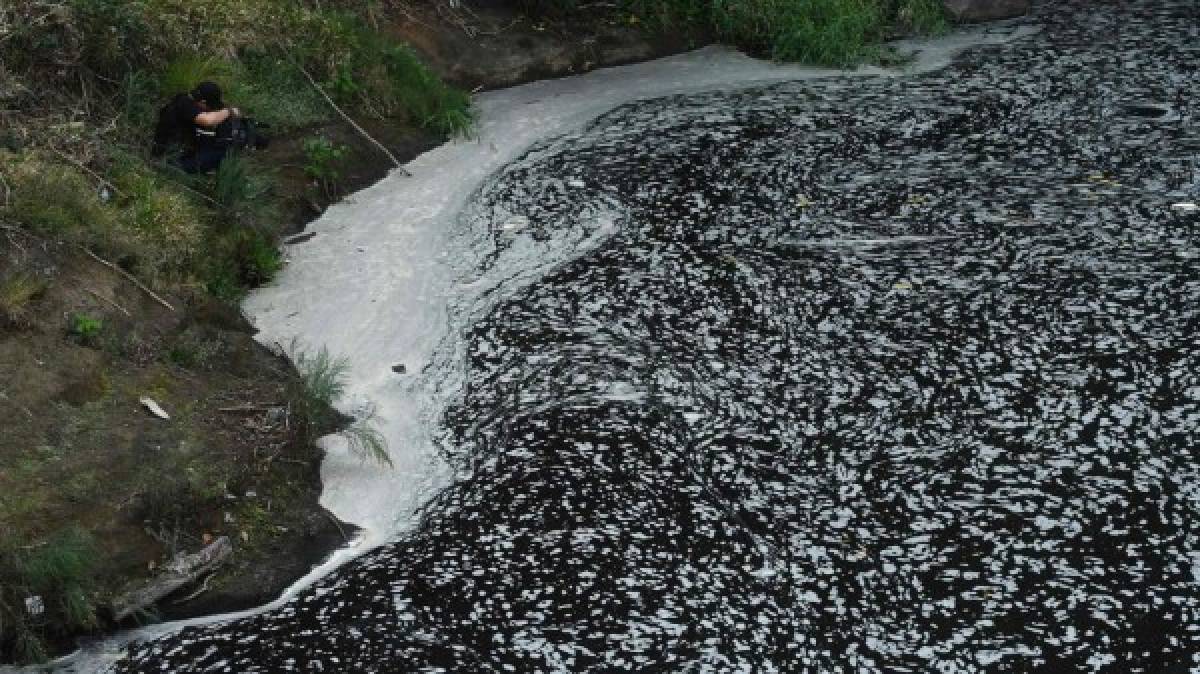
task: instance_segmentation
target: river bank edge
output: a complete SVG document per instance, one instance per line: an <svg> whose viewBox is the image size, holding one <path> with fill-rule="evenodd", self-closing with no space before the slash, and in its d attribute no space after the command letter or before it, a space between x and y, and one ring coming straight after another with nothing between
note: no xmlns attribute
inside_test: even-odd
<svg viewBox="0 0 1200 674"><path fill-rule="evenodd" d="M471 92L485 91L584 73L590 70L653 60L708 45L677 35L652 34L634 25L603 21L595 23L551 23L534 21L507 8L490 7L477 10L473 15L474 36L459 25L440 22L438 16L412 16L391 28L400 39L413 46L431 69L449 83ZM249 609L270 602L336 550L352 542L356 527L333 516L320 505L320 468L323 453L317 451L310 466L314 498L309 505L314 516L313 527L294 536L286 536L295 552L264 568L242 568L231 573L222 589L173 606L162 614L165 619L178 620ZM339 118L319 131L344 143L355 158L353 172L347 175L344 192L348 196L387 177L395 167L345 121ZM402 165L452 139L441 139L414 127L367 123L368 133L383 142ZM292 236L284 241L303 241L305 226L320 216L323 209L310 208L311 215L297 220Z"/></svg>

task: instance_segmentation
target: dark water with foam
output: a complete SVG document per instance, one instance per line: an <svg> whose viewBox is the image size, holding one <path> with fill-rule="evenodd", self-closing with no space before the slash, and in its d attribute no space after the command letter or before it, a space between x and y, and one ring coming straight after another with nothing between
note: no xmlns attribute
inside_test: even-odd
<svg viewBox="0 0 1200 674"><path fill-rule="evenodd" d="M1200 361L1196 335L1200 288L1196 213L1173 211L1170 204L1200 198L1195 95L1200 89L1200 8L1193 2L1073 3L1040 8L1044 33L1022 44L973 52L945 71L912 78L809 81L747 91L669 98L620 107L575 136L550 140L483 187L463 223L492 233L495 257L526 241L585 235L607 217L618 226L609 240L499 304L470 327L465 392L444 415L442 449L463 477L429 505L420 529L345 566L280 610L224 625L198 627L134 647L117 671L529 672L534 671L1181 671L1200 665Z"/></svg>

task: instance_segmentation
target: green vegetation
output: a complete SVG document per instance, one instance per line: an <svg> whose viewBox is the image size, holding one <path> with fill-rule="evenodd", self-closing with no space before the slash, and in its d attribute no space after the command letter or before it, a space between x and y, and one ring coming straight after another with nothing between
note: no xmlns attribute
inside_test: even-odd
<svg viewBox="0 0 1200 674"><path fill-rule="evenodd" d="M94 555L92 540L79 528L69 528L50 537L40 544L23 544L17 541L10 531L0 530L0 661L13 661L25 664L43 662L48 656L47 640L63 638L70 631L93 629L98 625L93 597L92 559Z"/></svg>
<svg viewBox="0 0 1200 674"><path fill-rule="evenodd" d="M229 101L270 128L273 135L294 133L335 119L333 111L309 78L350 113L414 125L445 135L466 134L472 122L468 95L444 85L403 45L378 28L379 7L371 0L345 0L326 7L276 0L216 0L199 5L178 0L68 0L49 13L40 0L12 0L0 8L0 93L20 124L6 134L0 154L0 175L5 185L0 221L24 227L42 236L81 245L114 262L150 284L200 287L225 300L239 297L245 288L269 280L279 268L279 254L269 251L288 224L277 188L280 178L253 156L232 157L212 176L188 177L147 155L158 107L174 94L189 90L204 79L220 83ZM315 177L331 197L337 182L336 157L325 157Z"/></svg>
<svg viewBox="0 0 1200 674"><path fill-rule="evenodd" d="M325 197L331 199L336 198L341 186L341 177L340 166L344 160L348 149L343 145L336 144L322 136L305 139L303 146L305 158L304 171L321 190Z"/></svg>
<svg viewBox="0 0 1200 674"><path fill-rule="evenodd" d="M381 465L392 466L392 461L387 449L386 440L375 425L375 412L373 409L341 431L341 435L345 438L351 451L358 456L365 460L371 460Z"/></svg>
<svg viewBox="0 0 1200 674"><path fill-rule="evenodd" d="M345 358L333 358L323 346L314 355L304 351L294 341L288 351L300 374L300 382L290 394L293 411L303 425L306 433L312 439L337 427L343 418L332 406L344 393L349 364ZM341 432L352 452L365 460L372 460L380 464L391 466L391 461L384 438L374 425L374 410L358 418Z"/></svg>
<svg viewBox="0 0 1200 674"><path fill-rule="evenodd" d="M45 283L38 280L26 273L18 273L0 281L0 325L6 324L15 328L26 324L29 318L29 305L45 290Z"/></svg>
<svg viewBox="0 0 1200 674"><path fill-rule="evenodd" d="M344 394L345 380L349 365L345 358L333 358L324 346L314 354L305 353L294 341L290 349L290 357L299 370L300 380L290 395L294 412L303 422L307 431L313 438L337 426L339 416L332 405Z"/></svg>
<svg viewBox="0 0 1200 674"><path fill-rule="evenodd" d="M196 549L206 533L244 534L257 543L299 524L307 514L316 433L334 432L345 420L327 405L339 394L341 365L319 353L304 398L301 424L290 424L279 380L288 376L225 321L221 330L201 330L200 310L215 321L249 288L270 281L282 267L278 236L299 224L306 176L339 193L351 151L331 143L325 155L304 154L301 140L343 123L324 96L369 127L407 126L447 135L467 133L472 121L468 95L442 83L382 24L378 0L295 3L288 0L214 0L200 4L180 0L7 0L0 3L0 95L6 115L0 129L0 239L15 242L0 265L0 329L8 339L4 366L37 383L0 392L0 661L37 662L68 645L70 637L97 624L92 605L161 559L162 550ZM203 80L220 82L229 102L270 129L271 148L230 156L212 175L190 176L148 153L160 105ZM162 317L140 306L144 294L130 286L110 300L87 276L95 267L76 247L92 252L171 300L177 311ZM387 463L379 433L359 421L347 435L355 451ZM78 529L56 534L45 522L78 521L106 532L95 551ZM147 393L171 409L172 424L153 423L135 401ZM268 406L270 413L220 412L221 405ZM48 347L39 341L44 324L66 335ZM230 505L230 491L243 499L252 490L265 500Z"/></svg>
<svg viewBox="0 0 1200 674"><path fill-rule="evenodd" d="M196 329L185 331L175 337L167 350L167 359L172 363L186 369L201 370L211 367L212 362L221 352L221 343L218 339L208 336L201 330Z"/></svg>
<svg viewBox="0 0 1200 674"><path fill-rule="evenodd" d="M882 58L880 43L891 35L899 33L933 34L944 31L948 24L939 0L623 0L621 7L631 20L645 24L654 30L690 35L697 39L713 38L742 47L756 54L780 60L844 67ZM584 10L579 0L522 0L521 5L534 13L563 14Z"/></svg>
<svg viewBox="0 0 1200 674"><path fill-rule="evenodd" d="M103 322L98 318L93 317L86 314L73 314L70 319L70 323L69 330L70 334L78 338L83 344L93 344L103 328Z"/></svg>

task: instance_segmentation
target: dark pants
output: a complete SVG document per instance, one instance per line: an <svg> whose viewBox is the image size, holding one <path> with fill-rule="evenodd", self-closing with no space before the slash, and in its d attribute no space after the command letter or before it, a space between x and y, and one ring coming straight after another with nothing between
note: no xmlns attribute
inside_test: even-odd
<svg viewBox="0 0 1200 674"><path fill-rule="evenodd" d="M211 172L217 168L226 155L227 148L221 147L205 147L197 149L194 153L189 153L180 157L175 163L182 170L190 174Z"/></svg>

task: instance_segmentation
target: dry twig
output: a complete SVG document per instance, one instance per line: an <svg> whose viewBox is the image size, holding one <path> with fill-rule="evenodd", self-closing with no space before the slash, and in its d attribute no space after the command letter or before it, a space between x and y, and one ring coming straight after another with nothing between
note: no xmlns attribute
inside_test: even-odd
<svg viewBox="0 0 1200 674"><path fill-rule="evenodd" d="M201 587L194 592L173 602L175 604L180 604L191 600L208 590L209 582L216 573L210 573L205 579Z"/></svg>
<svg viewBox="0 0 1200 674"><path fill-rule="evenodd" d="M94 178L102 184L111 190L114 194L123 196L123 193L114 185L109 181L88 167L83 163L71 157L57 148L51 146L49 149L65 160L79 168Z"/></svg>
<svg viewBox="0 0 1200 674"><path fill-rule="evenodd" d="M128 317L132 317L129 311L113 300L105 297L91 288L85 288L89 293L119 310Z"/></svg>
<svg viewBox="0 0 1200 674"><path fill-rule="evenodd" d="M296 62L296 66L316 90L341 117L348 123L362 136L382 151L405 176L413 175L404 168L399 160L381 143L374 138L360 126L332 100L309 73Z"/></svg>
<svg viewBox="0 0 1200 674"><path fill-rule="evenodd" d="M133 276L116 265L98 256L83 246L76 247L93 259L115 271L128 280L152 298L165 307L173 312L176 310L171 304L150 289Z"/></svg>
<svg viewBox="0 0 1200 674"><path fill-rule="evenodd" d="M218 408L217 411L225 413L249 413L267 411L277 406L255 405L243 405L239 406Z"/></svg>

